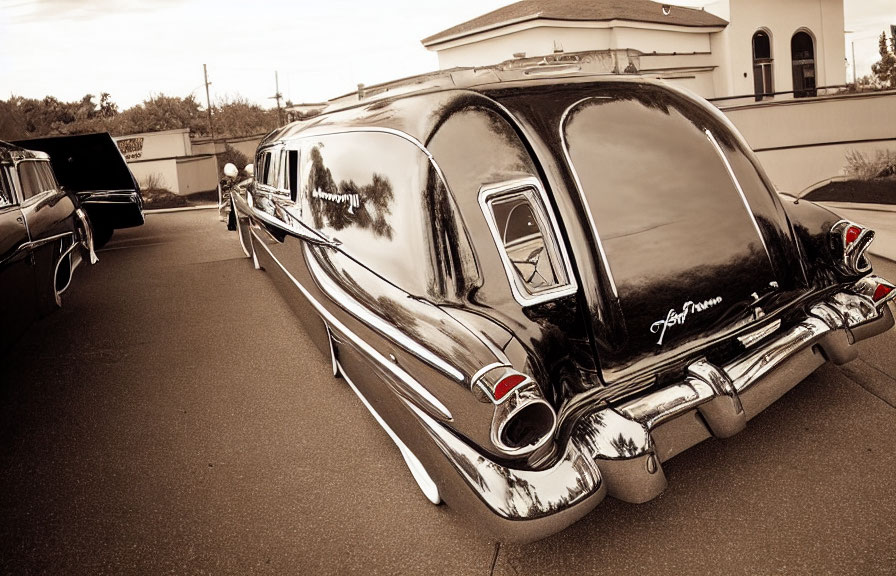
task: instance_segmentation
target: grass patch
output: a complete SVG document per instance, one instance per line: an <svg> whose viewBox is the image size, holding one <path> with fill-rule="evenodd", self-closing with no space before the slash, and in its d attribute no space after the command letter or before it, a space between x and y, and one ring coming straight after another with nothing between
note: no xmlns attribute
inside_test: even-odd
<svg viewBox="0 0 896 576"><path fill-rule="evenodd" d="M896 205L896 175L868 180L851 180L832 182L809 193L804 198L811 201L832 202L867 203Z"/></svg>

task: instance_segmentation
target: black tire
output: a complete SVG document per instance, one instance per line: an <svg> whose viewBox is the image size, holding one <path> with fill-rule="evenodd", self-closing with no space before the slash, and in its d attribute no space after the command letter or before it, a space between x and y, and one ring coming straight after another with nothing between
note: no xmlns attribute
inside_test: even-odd
<svg viewBox="0 0 896 576"><path fill-rule="evenodd" d="M237 230L236 223L235 208L231 200L229 214L227 224L227 228L229 231L233 231Z"/></svg>
<svg viewBox="0 0 896 576"><path fill-rule="evenodd" d="M114 230L110 227L98 226L94 223L93 228L93 234L94 248L98 250L104 246L111 238Z"/></svg>

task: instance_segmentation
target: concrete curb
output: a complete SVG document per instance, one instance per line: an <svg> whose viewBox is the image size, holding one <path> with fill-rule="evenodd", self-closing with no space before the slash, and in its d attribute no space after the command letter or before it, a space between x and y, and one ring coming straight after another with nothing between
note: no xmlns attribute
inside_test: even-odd
<svg viewBox="0 0 896 576"><path fill-rule="evenodd" d="M213 209L217 209L219 205L215 204L211 204L205 205L173 208L159 209L144 210L144 214L156 214L189 211Z"/></svg>

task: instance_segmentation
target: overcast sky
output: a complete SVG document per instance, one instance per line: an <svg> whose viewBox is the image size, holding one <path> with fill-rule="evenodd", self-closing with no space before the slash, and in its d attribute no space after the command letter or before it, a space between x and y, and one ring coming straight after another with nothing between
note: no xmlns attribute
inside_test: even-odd
<svg viewBox="0 0 896 576"><path fill-rule="evenodd" d="M507 4L510 0L367 0L253 0L0 0L0 100L15 95L38 98L51 95L65 101L78 100L87 93L109 92L122 110L141 102L152 95L194 96L205 103L202 65L207 63L212 101L240 96L266 107L274 106L275 71L279 72L280 93L294 102L317 102L355 90L357 83L372 84L437 69L437 56L421 46L420 39ZM855 39L859 75L870 73L870 64L878 59L876 38L896 20L896 0L844 0L847 31L847 57L851 59L850 40ZM713 0L677 0L674 4L707 5Z"/></svg>

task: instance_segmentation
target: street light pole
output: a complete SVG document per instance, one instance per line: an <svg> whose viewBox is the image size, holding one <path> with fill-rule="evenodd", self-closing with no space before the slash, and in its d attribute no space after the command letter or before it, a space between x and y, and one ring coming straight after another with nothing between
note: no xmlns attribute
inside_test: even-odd
<svg viewBox="0 0 896 576"><path fill-rule="evenodd" d="M210 102L209 88L210 82L208 81L207 70L206 64L203 64L204 80L207 99L207 107L208 119L209 131L214 142L215 138L215 134L213 126L212 118L212 114Z"/></svg>

